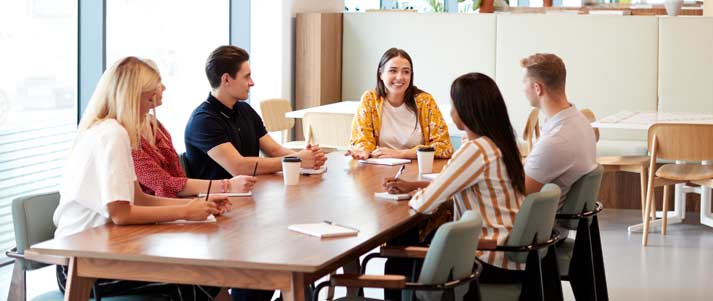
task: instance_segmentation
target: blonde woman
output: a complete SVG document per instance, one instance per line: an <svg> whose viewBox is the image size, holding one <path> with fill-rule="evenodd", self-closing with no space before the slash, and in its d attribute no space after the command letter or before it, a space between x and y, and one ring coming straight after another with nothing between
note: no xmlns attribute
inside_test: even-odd
<svg viewBox="0 0 713 301"><path fill-rule="evenodd" d="M143 193L136 181L131 152L139 147L140 139L139 130L150 107L162 87L160 75L145 62L135 57L128 57L120 60L104 73L79 124L77 135L63 174L60 203L54 214L54 222L57 228L54 236L63 237L112 222L117 225L146 224L183 219L190 220L203 220L212 214L217 215L230 210L230 203L224 198L216 197L209 200L197 199L184 200L156 197ZM220 292L219 288L200 286L99 279L96 283L97 293L102 297L131 294L160 295L175 300L211 300ZM57 275L60 288L64 293L67 276L67 266L57 266Z"/></svg>
<svg viewBox="0 0 713 301"><path fill-rule="evenodd" d="M381 158L398 158L415 159L418 146L433 146L436 158L450 158L453 152L447 125L433 97L428 93L419 89L413 85L413 66L411 57L402 49L390 48L382 56L377 69L376 89L367 91L363 94L352 124L351 137L350 142L353 148L346 153L356 159L365 159L370 157Z"/></svg>
<svg viewBox="0 0 713 301"><path fill-rule="evenodd" d="M188 178L180 164L177 152L173 146L172 139L169 133L156 118L156 107L162 105L162 95L166 87L161 83L153 97L148 101L153 114L146 114L140 130L141 139L138 148L132 150L135 172L142 189L147 194L165 197L178 197L194 196L200 193L206 193L210 181L206 180ZM244 192L251 191L256 181L256 177L241 175L226 179L216 179L211 187L211 192ZM143 60L158 72L156 64L150 60Z"/></svg>

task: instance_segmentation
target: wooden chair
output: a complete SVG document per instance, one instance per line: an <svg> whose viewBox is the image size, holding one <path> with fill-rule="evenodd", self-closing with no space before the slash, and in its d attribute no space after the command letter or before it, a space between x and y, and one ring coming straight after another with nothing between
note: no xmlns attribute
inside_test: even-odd
<svg viewBox="0 0 713 301"><path fill-rule="evenodd" d="M583 176L574 183L569 191L561 209L556 215L558 226L567 229L559 232L566 232L570 230L577 230L575 239L567 238L556 246L557 256L561 279L569 281L576 300L608 300L608 294L598 220L598 215L602 210L603 206L597 200L604 167L598 166L595 170Z"/></svg>
<svg viewBox="0 0 713 301"><path fill-rule="evenodd" d="M642 218L643 218L646 195L647 170L649 162L649 156L603 156L597 158L597 162L604 167L604 173L626 172L631 173L638 173L640 177L641 208ZM585 108L579 111L591 122L595 122L597 119L593 111ZM599 141L600 136L598 128L593 128L597 142Z"/></svg>
<svg viewBox="0 0 713 301"><path fill-rule="evenodd" d="M321 289L330 285L362 288L367 287L401 289L408 300L413 292L419 300L462 300L469 288L468 284L472 281L476 281L482 267L472 258L477 248L482 226L482 218L476 211L467 211L459 221L451 222L441 225L437 231L429 247L415 247L396 249L391 249L391 253L387 253L387 257L396 257L418 259L424 260L419 277L417 282L407 282L404 275L373 275L355 274L344 274L331 276L329 281L318 284L312 299L316 301ZM379 254L374 253L368 258L383 257ZM348 298L348 300L373 300L362 298ZM363 271L368 261L365 257Z"/></svg>
<svg viewBox="0 0 713 301"><path fill-rule="evenodd" d="M648 176L642 245L646 246L648 242L648 233L650 217L655 212L654 197L654 188L664 186L662 224L661 233L665 236L667 224L668 196L671 185L682 183L706 183L705 181L713 178L713 165L687 164L665 164L657 169L655 165L657 159L676 161L704 161L713 160L713 134L713 125L693 124L671 124L659 123L650 127L648 133L648 140L651 157L649 168L650 172Z"/></svg>
<svg viewBox="0 0 713 301"><path fill-rule="evenodd" d="M274 132L278 131L282 132L282 139L281 144L288 149L305 149L305 141L289 141L290 137L290 130L295 126L295 119L285 117L285 113L293 111L289 101L285 99L269 99L260 102L260 106L263 120L263 122L268 132Z"/></svg>
<svg viewBox="0 0 713 301"><path fill-rule="evenodd" d="M350 134L353 115L317 112L309 112L304 115L303 126L304 136L311 140L311 143L318 144L324 148L349 149L350 145Z"/></svg>
<svg viewBox="0 0 713 301"><path fill-rule="evenodd" d="M535 140L539 139L540 135L539 116L539 108L533 108L528 116L523 132L522 137L526 144L520 146L521 157L526 157L532 149Z"/></svg>
<svg viewBox="0 0 713 301"><path fill-rule="evenodd" d="M6 252L7 256L15 259L11 285L8 296L8 300L26 300L26 272L50 265L63 265L67 266L69 262L68 258L59 256L40 255L29 250L31 245L54 238L55 227L52 220L54 212L59 203L60 197L58 192L45 193L15 198L12 203L12 214L15 233L16 247ZM164 298L145 296L122 296L120 297L102 298L106 301L152 301L164 300ZM64 299L63 294L56 289L36 297L40 300L55 300L59 301ZM97 301L101 299L97 297Z"/></svg>

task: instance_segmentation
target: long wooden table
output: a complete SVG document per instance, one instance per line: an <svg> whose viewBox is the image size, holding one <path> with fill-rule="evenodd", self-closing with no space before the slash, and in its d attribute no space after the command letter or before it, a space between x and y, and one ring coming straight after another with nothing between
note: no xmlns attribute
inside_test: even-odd
<svg viewBox="0 0 713 301"><path fill-rule="evenodd" d="M345 157L340 153L330 153L327 160L328 171L321 175L301 176L300 186L283 186L281 174L260 176L252 197L232 199L234 209L223 216L219 216L216 223L121 226L110 224L87 230L71 236L51 240L33 246L32 251L42 255L56 255L70 258L68 283L65 300L87 300L94 279L101 278L164 282L259 289L280 289L285 300L304 300L306 295L305 286L345 264L356 261L358 257L412 227L421 218L404 202L374 199L374 192L382 191L382 178L393 176L399 167L362 164ZM287 230L290 224L320 222L326 220L358 228L361 232L355 237L321 239ZM414 160L405 170L404 179L417 179L418 168ZM436 160L433 171L439 171L446 160Z"/></svg>

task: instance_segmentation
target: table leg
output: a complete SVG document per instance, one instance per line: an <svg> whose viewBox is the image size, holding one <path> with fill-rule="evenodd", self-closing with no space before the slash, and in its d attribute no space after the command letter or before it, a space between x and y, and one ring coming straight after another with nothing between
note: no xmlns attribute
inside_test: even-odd
<svg viewBox="0 0 713 301"><path fill-rule="evenodd" d="M343 266L344 272L346 274L360 274L361 268L360 270L360 265L359 258L355 258L357 259ZM361 289L357 288L347 288L347 292L346 296L350 297L354 297L358 296L359 290Z"/></svg>
<svg viewBox="0 0 713 301"><path fill-rule="evenodd" d="M291 287L289 291L282 292L283 298L286 301L306 301L306 294L305 289L306 285L305 281L304 274L297 272L293 272L291 275Z"/></svg>
<svg viewBox="0 0 713 301"><path fill-rule="evenodd" d="M711 211L711 187L700 187L701 200L700 213L700 223L709 227L713 227L713 214ZM713 164L713 161L705 161L701 164L708 165Z"/></svg>
<svg viewBox="0 0 713 301"><path fill-rule="evenodd" d="M69 268L66 285L65 301L84 301L89 300L91 290L95 279L91 278L80 277L77 273L77 268L76 257L71 257L69 263Z"/></svg>

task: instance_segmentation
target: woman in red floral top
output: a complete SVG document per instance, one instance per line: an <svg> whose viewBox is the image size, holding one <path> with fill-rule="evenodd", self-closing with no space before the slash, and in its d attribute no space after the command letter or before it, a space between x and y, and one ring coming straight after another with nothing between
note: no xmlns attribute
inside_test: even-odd
<svg viewBox="0 0 713 301"><path fill-rule="evenodd" d="M146 123L141 130L140 147L132 152L136 175L143 191L148 194L164 197L178 197L193 196L208 191L209 180L193 179L187 178L182 168L176 151L173 146L170 134L156 118L155 107L162 105L162 93L158 93L152 100L154 112L146 117ZM215 180L211 187L211 192L244 192L251 191L256 181L255 177L249 176L236 176L230 179ZM154 63L149 60L144 60L158 71ZM165 86L161 85L161 91L165 90Z"/></svg>

